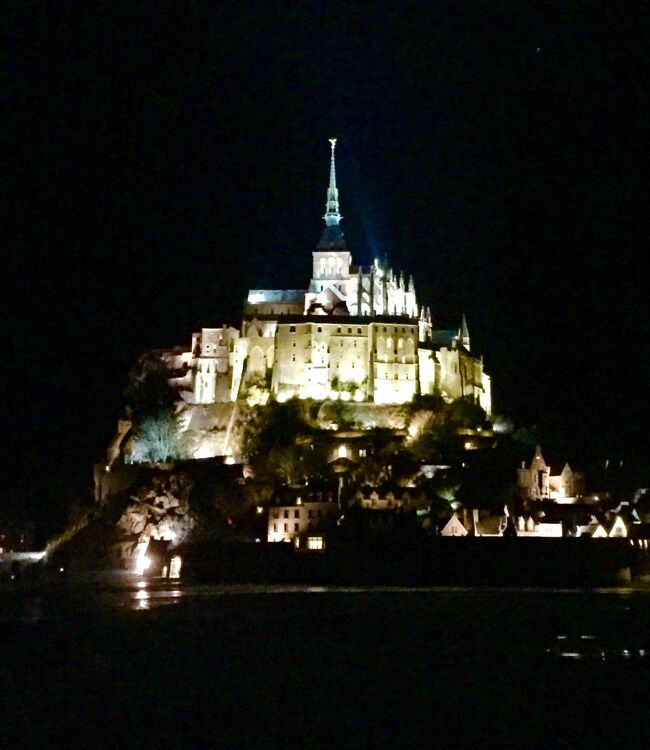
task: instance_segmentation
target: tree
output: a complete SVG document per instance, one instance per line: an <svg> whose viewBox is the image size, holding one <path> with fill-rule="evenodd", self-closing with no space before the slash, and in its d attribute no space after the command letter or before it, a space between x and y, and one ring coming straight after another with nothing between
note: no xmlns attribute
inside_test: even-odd
<svg viewBox="0 0 650 750"><path fill-rule="evenodd" d="M168 411L160 411L154 416L146 417L137 428L134 445L131 454L131 460L135 463L151 462L156 463L179 459L181 455L179 436L175 417Z"/></svg>
<svg viewBox="0 0 650 750"><path fill-rule="evenodd" d="M271 402L265 406L256 406L242 412L240 422L242 433L242 447L244 452L252 460L258 457L267 455L271 448L276 445L286 446L294 444L299 436L311 434L312 428L309 423L308 405L295 398L283 403Z"/></svg>

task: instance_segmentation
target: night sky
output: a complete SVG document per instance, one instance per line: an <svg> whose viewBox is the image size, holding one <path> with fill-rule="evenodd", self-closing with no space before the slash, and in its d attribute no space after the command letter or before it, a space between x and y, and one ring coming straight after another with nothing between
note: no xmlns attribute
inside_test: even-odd
<svg viewBox="0 0 650 750"><path fill-rule="evenodd" d="M538 425L554 446L575 456L642 455L648 444L647 285L650 20L644 3L284 3L258 2L54 3L15 1L6 17L3 136L7 147L9 244L5 257L9 280L9 358L3 459L12 471L11 501L48 503L46 477L90 483L93 461L101 458L121 411L124 380L137 355L148 348L185 344L200 325L238 324L247 288L305 288L310 276L312 252L320 234L328 174L329 137L338 137L337 163L343 225L356 263L387 255L392 265L414 275L420 301L431 306L436 325L455 328L465 311L473 341L493 376L495 410L525 425Z"/></svg>

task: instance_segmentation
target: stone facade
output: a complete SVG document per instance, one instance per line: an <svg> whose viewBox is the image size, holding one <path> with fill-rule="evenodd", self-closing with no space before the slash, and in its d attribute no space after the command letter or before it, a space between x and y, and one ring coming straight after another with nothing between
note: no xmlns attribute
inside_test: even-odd
<svg viewBox="0 0 650 750"><path fill-rule="evenodd" d="M388 404L408 403L415 395L439 393L448 400L469 396L491 413L491 382L483 367L483 361L470 352L470 338L464 318L458 330L435 330L429 310L418 306L414 282L377 260L369 267L354 266L340 226L333 148L324 232L312 257L312 278L305 290L251 290L247 296L241 328L205 328L193 335L191 351L176 356L187 366L191 381L183 396L191 403L210 404L247 398L263 404L269 398L285 400L291 397L350 400Z"/></svg>
<svg viewBox="0 0 650 750"><path fill-rule="evenodd" d="M585 478L583 472L574 472L567 462L562 466L553 467L545 461L540 446L537 447L529 467L523 461L521 467L518 471L518 487L522 499L535 501L550 500L562 503L571 503L581 496L585 489Z"/></svg>

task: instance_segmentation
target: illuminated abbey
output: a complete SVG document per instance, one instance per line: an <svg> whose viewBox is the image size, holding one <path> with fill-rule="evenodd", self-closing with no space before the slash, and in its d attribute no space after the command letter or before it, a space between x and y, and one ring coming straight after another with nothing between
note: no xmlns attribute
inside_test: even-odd
<svg viewBox="0 0 650 750"><path fill-rule="evenodd" d="M205 328L193 335L190 351L175 350L166 354L170 367L184 374L175 380L185 402L192 404L232 403L245 398L251 403L264 403L269 399L283 401L292 398L334 399L379 404L400 404L412 400L414 396L438 393L449 400L467 396L491 413L491 378L484 372L482 359L471 353L469 333L464 319L457 330L437 330L429 309L419 306L413 281L377 260L369 267L355 266L343 233L336 178L335 155L336 140L332 138L329 182L322 234L312 256L312 274L307 288L284 290L256 289L248 291L240 327Z"/></svg>

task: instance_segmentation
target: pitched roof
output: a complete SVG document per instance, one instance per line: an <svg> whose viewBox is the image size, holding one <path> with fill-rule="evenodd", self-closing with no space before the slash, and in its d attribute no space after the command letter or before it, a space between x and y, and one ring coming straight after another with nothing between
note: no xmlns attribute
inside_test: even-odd
<svg viewBox="0 0 650 750"><path fill-rule="evenodd" d="M338 249L344 249L346 246L344 234L341 228L338 224L333 224L324 226L317 247L319 250Z"/></svg>
<svg viewBox="0 0 650 750"><path fill-rule="evenodd" d="M431 339L431 344L436 347L445 347L450 348L454 340L457 340L458 336L458 330L434 330Z"/></svg>

